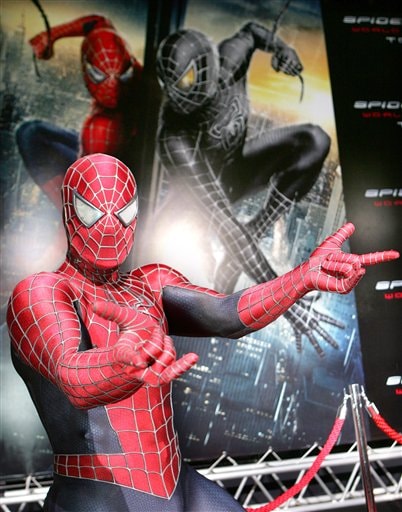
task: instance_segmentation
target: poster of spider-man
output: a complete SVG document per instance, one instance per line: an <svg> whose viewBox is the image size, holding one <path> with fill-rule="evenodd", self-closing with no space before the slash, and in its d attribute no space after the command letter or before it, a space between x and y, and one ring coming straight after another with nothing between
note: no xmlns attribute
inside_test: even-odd
<svg viewBox="0 0 402 512"><path fill-rule="evenodd" d="M220 2L144 2L138 1L38 2L3 0L2 21L4 68L1 111L2 155L1 297L2 303L1 375L3 400L2 405L2 441L8 474L47 470L52 454L28 395L10 363L4 313L10 291L18 280L34 271L56 268L65 253L58 189L66 169L80 155L98 151L116 155L133 168L139 185L141 233L132 262L160 261L173 266L196 283L229 293L280 275L307 257L320 241L343 224L346 217L328 67L320 5L318 1ZM243 457L264 452L272 445L277 451L298 449L325 440L348 383L365 384L355 295L339 296L319 293L300 303L270 327L235 341L222 338L175 338L178 353L194 350L200 357L198 363L174 383L173 402L183 457L194 460L217 458L223 450ZM344 428L342 443L353 440L353 425ZM108 91L105 76L113 75L114 82Z"/></svg>
<svg viewBox="0 0 402 512"><path fill-rule="evenodd" d="M344 219L345 215L323 32L318 4L296 5L270 2L258 6L242 4L243 16L239 20L233 11L211 7L211 17L197 18L195 6L188 5L185 27L164 39L157 52L156 70L164 95L159 118L156 149L159 167L155 180L155 204L151 223L157 231L154 260L157 255L205 284L228 292L241 289L254 282L263 282L283 272L310 251L310 244ZM195 342L205 356L200 364L181 377L176 396L179 424L185 427L182 443L184 451L196 459L198 448L247 455L252 445L258 451L272 443L295 449L309 444L330 426L328 420L341 397L346 384L350 379L364 382L356 310L353 295L344 303L332 297L315 296L312 301L302 302L290 310L275 324L234 344L228 340L214 338ZM197 416L209 418L205 423L193 420ZM178 340L179 346L188 346L188 340ZM345 442L352 433L345 431Z"/></svg>

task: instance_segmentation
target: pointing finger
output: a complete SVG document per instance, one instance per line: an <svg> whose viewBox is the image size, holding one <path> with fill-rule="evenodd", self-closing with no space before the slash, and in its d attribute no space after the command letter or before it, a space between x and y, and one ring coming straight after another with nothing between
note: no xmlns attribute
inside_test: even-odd
<svg viewBox="0 0 402 512"><path fill-rule="evenodd" d="M399 251L390 250L388 251L376 252L363 254L359 256L360 261L362 265L367 266L375 265L379 263L391 261L399 258Z"/></svg>
<svg viewBox="0 0 402 512"><path fill-rule="evenodd" d="M119 324L123 324L127 321L128 313L127 309L123 308L117 304L109 301L98 300L93 303L92 308L95 313L105 319Z"/></svg>
<svg viewBox="0 0 402 512"><path fill-rule="evenodd" d="M163 372L160 378L161 383L167 383L177 378L189 370L198 360L199 356L194 353L188 353L183 356L163 371Z"/></svg>
<svg viewBox="0 0 402 512"><path fill-rule="evenodd" d="M122 330L126 330L132 328L138 328L147 322L147 315L133 308L129 308L128 306L118 304L110 301L101 300L97 300L93 303L92 308L93 312L104 319L117 323Z"/></svg>

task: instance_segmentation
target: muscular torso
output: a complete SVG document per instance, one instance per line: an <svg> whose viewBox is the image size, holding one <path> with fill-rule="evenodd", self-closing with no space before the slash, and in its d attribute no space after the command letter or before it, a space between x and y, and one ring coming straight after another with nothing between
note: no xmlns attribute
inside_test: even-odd
<svg viewBox="0 0 402 512"><path fill-rule="evenodd" d="M120 369L110 370L106 360L99 358L99 365L94 364L95 351L109 351L118 339L117 325L95 315L90 304L99 299L116 302L145 313L147 320L141 327L146 330L157 323L167 330L166 319L161 306L161 281L152 283L152 272L148 280L135 272L125 275L115 283L97 285L85 279L68 264L64 264L57 273L36 275L27 282L31 300L26 306L35 319L40 331L32 334L32 319L26 318L28 325L24 326L28 337L13 346L15 365L27 383L47 431L55 454L55 472L67 476L77 476L76 465L81 466L80 477L104 481L110 481L164 497L168 496L173 492L178 476L180 463L176 435L173 425L170 384L154 387L129 382L129 376ZM60 312L52 320L42 309L47 293L51 294ZM52 331L56 332L64 326L65 335L51 347L51 342L44 346L40 338ZM64 391L72 396L81 395L80 409L73 405L59 388L60 378L64 383ZM112 379L121 371L121 390L118 381L105 380L108 370ZM69 352L75 352L73 358L80 370L74 371L68 356ZM72 341L73 334L68 332L68 323L71 331L79 329L80 337ZM38 302L34 298L36 290L42 290L42 301ZM93 468L98 465L102 468L97 475ZM65 297L65 288L68 288L69 301ZM57 299L58 289L64 294ZM78 323L74 311L79 315Z"/></svg>
<svg viewBox="0 0 402 512"><path fill-rule="evenodd" d="M244 326L237 311L238 296L223 296L214 291L192 285L179 272L162 265L146 265L127 274L108 275L107 279L88 280L67 259L57 272L35 274L20 282L16 287L10 300L7 316L15 367L24 379L50 439L55 455L55 473L65 477L110 482L168 499L174 491L179 477L180 457L173 421L170 383L144 384L137 375L143 371L152 372L153 366L144 371L118 361L114 350L122 335L117 324L95 314L91 304L97 301L113 302L129 308L132 340L149 340L155 325L172 334L196 336L213 334L238 337Z"/></svg>

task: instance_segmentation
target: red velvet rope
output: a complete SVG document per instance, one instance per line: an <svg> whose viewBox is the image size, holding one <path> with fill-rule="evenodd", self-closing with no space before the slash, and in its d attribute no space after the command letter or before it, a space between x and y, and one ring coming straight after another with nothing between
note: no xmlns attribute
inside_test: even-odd
<svg viewBox="0 0 402 512"><path fill-rule="evenodd" d="M309 469L298 482L270 503L256 508L246 508L246 512L269 512L275 509L300 492L306 486L307 486L319 470L325 457L329 454L336 442L342 429L345 419L344 414L339 414L335 421L331 432L324 446ZM402 434L394 430L380 415L373 404L366 403L366 407L371 417L377 426L390 438L400 444L402 444Z"/></svg>
<svg viewBox="0 0 402 512"><path fill-rule="evenodd" d="M342 429L345 419L344 417L337 417L334 424L331 432L324 446L309 469L298 482L270 503L257 508L246 508L246 512L270 512L300 492L302 488L309 484L309 483L319 470L325 457L329 454L336 442Z"/></svg>
<svg viewBox="0 0 402 512"><path fill-rule="evenodd" d="M382 417L372 406L368 406L367 408L370 415L377 427L381 429L388 437L402 445L402 434L394 430Z"/></svg>

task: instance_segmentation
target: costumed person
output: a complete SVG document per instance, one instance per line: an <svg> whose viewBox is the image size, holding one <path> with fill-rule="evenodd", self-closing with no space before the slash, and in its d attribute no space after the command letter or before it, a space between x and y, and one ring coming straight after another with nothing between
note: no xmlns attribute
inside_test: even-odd
<svg viewBox="0 0 402 512"><path fill-rule="evenodd" d="M57 40L68 37L83 37L81 48L81 64L84 83L92 99L90 110L83 123L80 134L41 120L29 120L24 122L17 128L16 135L17 144L26 169L37 185L41 188L60 211L62 207L60 192L65 170L80 156L98 152L109 154L128 161L131 156L139 125L138 113L140 102L140 93L142 66L130 52L128 45L118 33L109 19L99 15L88 15L51 28L38 34L29 41L33 49L34 56L39 59L51 59L54 54L54 46Z"/></svg>
<svg viewBox="0 0 402 512"><path fill-rule="evenodd" d="M54 454L54 479L45 502L45 511L78 511L83 512L168 511L172 512L245 510L224 489L202 476L181 459L173 419L170 383L197 363L197 355L190 352L177 359L171 335L240 337L265 326L279 317L296 301L312 290L349 293L365 273L365 266L395 259L399 253L389 251L360 255L342 253L341 246L355 230L352 224L347 224L321 244L307 260L290 272L271 281L228 295L194 285L176 270L161 264L149 264L124 274L120 268L132 248L137 220L137 191L132 172L120 161L108 155L96 154L80 158L66 172L62 189L63 215L68 241L67 257L58 270L34 274L17 284L9 301L7 322L11 340L13 363L26 384L50 439Z"/></svg>
<svg viewBox="0 0 402 512"><path fill-rule="evenodd" d="M304 124L271 128L248 140L249 104L247 89L247 74L253 54L257 49L272 54L272 68L291 76L301 76L302 65L295 51L271 31L254 22L248 22L236 33L216 46L203 34L195 30L181 30L170 35L160 44L157 55L157 74L166 98L161 110L158 134L158 151L161 162L171 181L177 177L181 187L185 187L192 201L206 218L207 225L211 225L223 246L226 255L216 272L215 288L229 292L233 291L239 275L243 272L256 283L264 282L277 276L259 246L260 239L266 231L292 204L305 196L317 179L330 148L330 138L318 125ZM323 321L341 327L341 322L312 310L311 305L302 302L284 314L294 329L297 347L300 351L302 334L306 335L319 354L324 355L318 341L319 336L336 348L338 344L319 323ZM233 203L263 186L267 189L266 200L258 214L247 224L240 224L233 210Z"/></svg>

